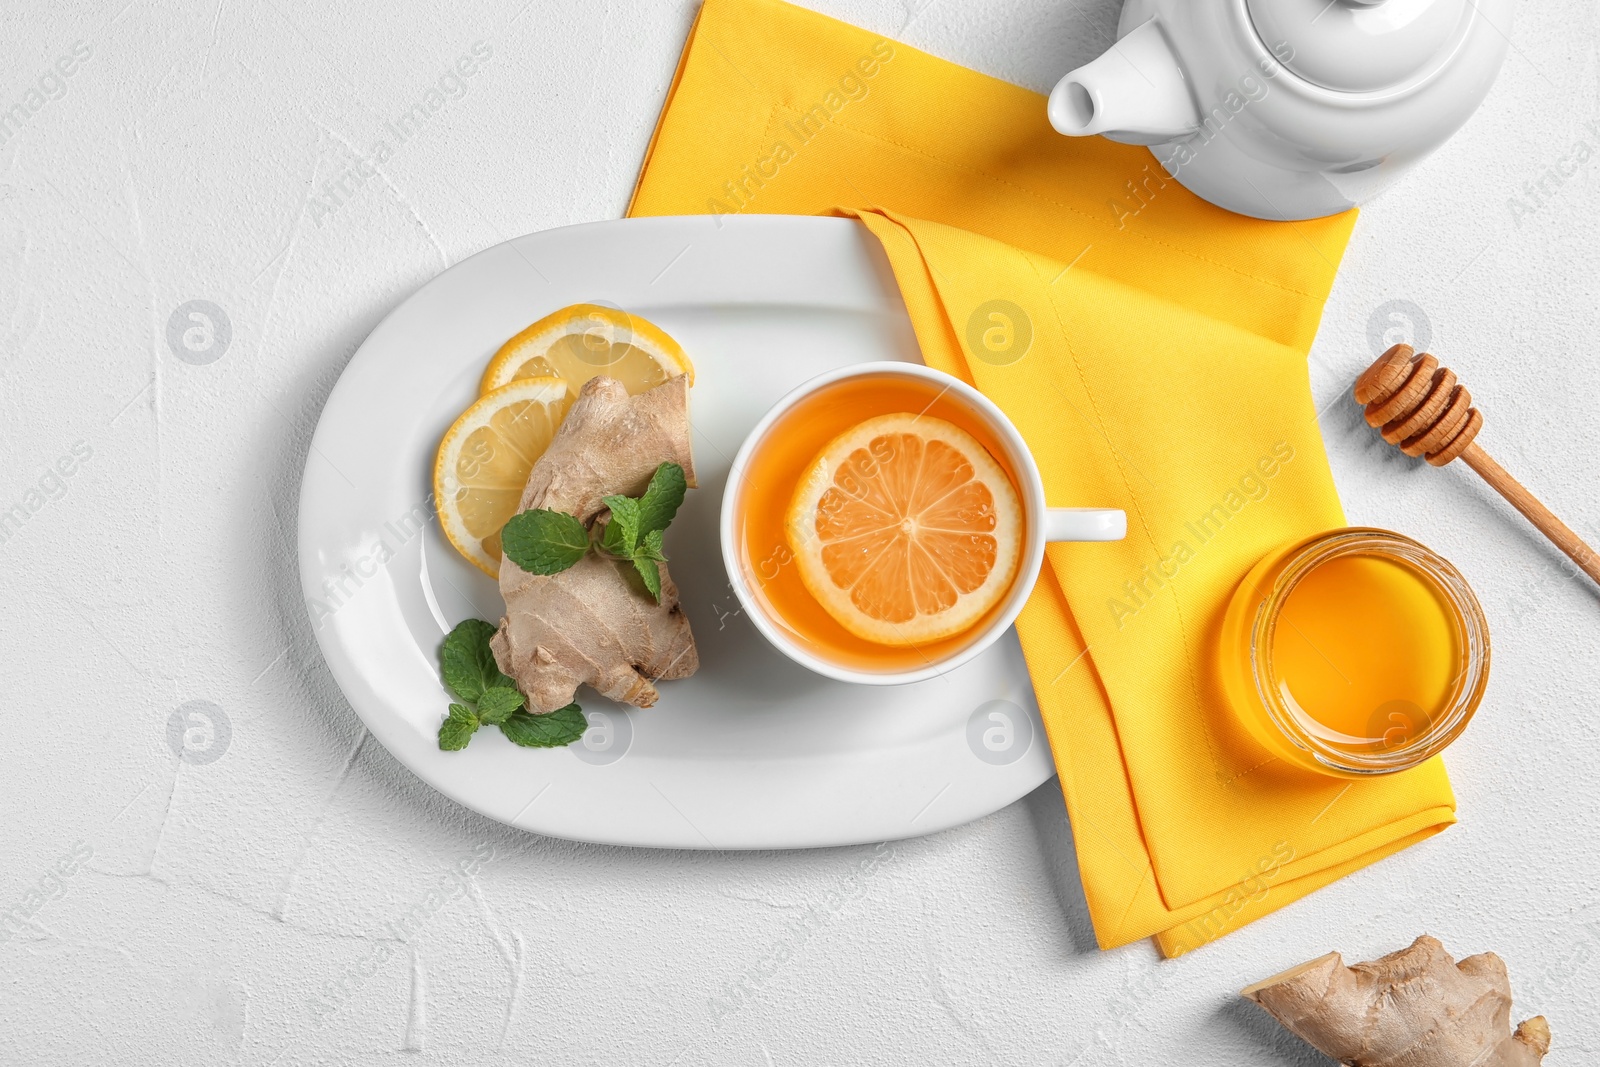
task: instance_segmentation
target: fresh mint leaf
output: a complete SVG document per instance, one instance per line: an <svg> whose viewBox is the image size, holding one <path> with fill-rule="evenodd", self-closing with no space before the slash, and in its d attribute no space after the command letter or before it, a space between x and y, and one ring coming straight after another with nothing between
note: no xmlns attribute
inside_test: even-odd
<svg viewBox="0 0 1600 1067"><path fill-rule="evenodd" d="M659 568L657 561L643 555L635 555L632 560L635 567L652 597L659 603L661 599L661 582Z"/></svg>
<svg viewBox="0 0 1600 1067"><path fill-rule="evenodd" d="M640 530L640 501L625 496L613 495L602 499L612 513L604 535L610 543L605 545L609 552L626 558L633 555L639 540Z"/></svg>
<svg viewBox="0 0 1600 1067"><path fill-rule="evenodd" d="M653 531L663 531L673 519L684 499L687 486L685 473L682 467L676 463L666 462L658 467L639 503L638 537L643 538Z"/></svg>
<svg viewBox="0 0 1600 1067"><path fill-rule="evenodd" d="M476 702L487 689L497 686L510 686L514 684L499 669L489 644L497 628L479 619L468 619L457 625L445 638L440 649L441 675L447 687L461 701Z"/></svg>
<svg viewBox="0 0 1600 1067"><path fill-rule="evenodd" d="M651 530L642 540L635 553L636 556L641 556L659 562L664 561L666 557L663 553L663 530Z"/></svg>
<svg viewBox="0 0 1600 1067"><path fill-rule="evenodd" d="M501 725L525 704L523 696L516 688L497 686L485 691L479 701L476 714L481 723Z"/></svg>
<svg viewBox="0 0 1600 1067"><path fill-rule="evenodd" d="M581 521L573 515L544 509L530 509L513 517L502 530L501 538L504 555L529 574L550 575L566 570L583 558L589 548L589 534Z"/></svg>
<svg viewBox="0 0 1600 1067"><path fill-rule="evenodd" d="M549 714L533 714L524 709L518 710L499 726L508 739L519 746L549 748L566 746L579 739L587 728L587 722L578 704L573 703Z"/></svg>
<svg viewBox="0 0 1600 1067"><path fill-rule="evenodd" d="M607 521L604 525L600 541L600 547L605 553L620 559L628 559L632 554L625 543L622 527L617 523Z"/></svg>
<svg viewBox="0 0 1600 1067"><path fill-rule="evenodd" d="M480 724L480 720L467 708L460 704L452 703L449 707L448 717L440 726L438 738L439 749L446 751L457 751L465 748Z"/></svg>

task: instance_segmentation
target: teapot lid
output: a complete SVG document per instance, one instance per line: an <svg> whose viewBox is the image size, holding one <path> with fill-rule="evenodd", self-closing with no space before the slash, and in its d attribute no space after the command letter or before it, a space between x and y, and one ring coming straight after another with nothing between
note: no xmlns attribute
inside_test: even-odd
<svg viewBox="0 0 1600 1067"><path fill-rule="evenodd" d="M1462 26L1475 10L1474 0L1247 0L1246 5L1260 40L1292 73L1330 90L1349 92L1373 92L1399 85L1436 66L1459 37Z"/></svg>

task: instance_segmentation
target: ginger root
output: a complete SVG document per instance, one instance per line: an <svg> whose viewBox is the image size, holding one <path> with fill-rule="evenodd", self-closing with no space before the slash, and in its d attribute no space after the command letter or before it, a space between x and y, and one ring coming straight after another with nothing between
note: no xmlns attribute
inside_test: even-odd
<svg viewBox="0 0 1600 1067"><path fill-rule="evenodd" d="M1245 988L1240 994L1263 1007L1290 1031L1329 1056L1352 1067L1537 1067L1550 1045L1550 1030L1543 1017L1533 1017L1510 1030L1511 992L1504 961L1490 951L1455 962L1438 940L1423 934L1409 948L1347 968L1336 951Z"/></svg>
<svg viewBox="0 0 1600 1067"><path fill-rule="evenodd" d="M666 564L660 564L661 594L659 603L648 594L630 564L590 554L567 570L550 576L528 574L508 558L502 560L499 577L507 612L490 644L500 669L516 681L533 713L550 713L572 702L578 685L587 683L609 698L640 707L651 707L659 696L653 681L688 677L699 667L696 646ZM549 447L533 466L518 511L539 507L575 515L587 525L609 518L602 498L614 494L638 496L660 464L671 461L683 467L689 487L695 485L687 407L687 379L675 378L632 398L619 381L601 376L587 382Z"/></svg>
<svg viewBox="0 0 1600 1067"><path fill-rule="evenodd" d="M531 469L518 511L541 507L574 515L587 524L604 508L603 497L615 494L635 496L642 492L661 463L672 461L683 467L689 488L696 486L688 414L688 384L686 376L677 376L633 398L618 381L601 375L586 383L553 440Z"/></svg>

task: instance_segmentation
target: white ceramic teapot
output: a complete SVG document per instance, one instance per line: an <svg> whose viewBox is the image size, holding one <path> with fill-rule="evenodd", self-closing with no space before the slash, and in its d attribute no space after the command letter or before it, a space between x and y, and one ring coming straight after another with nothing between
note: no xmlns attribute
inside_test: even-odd
<svg viewBox="0 0 1600 1067"><path fill-rule="evenodd" d="M1458 129L1487 94L1509 47L1512 0L1125 0L1117 43L1102 56L1062 78L1049 97L1049 120L1060 133L1077 136L1100 134L1124 143L1148 145L1169 175L1200 196L1232 211L1267 219L1304 219L1334 214L1369 198ZM1143 201L1166 176L1157 175L1136 192Z"/></svg>

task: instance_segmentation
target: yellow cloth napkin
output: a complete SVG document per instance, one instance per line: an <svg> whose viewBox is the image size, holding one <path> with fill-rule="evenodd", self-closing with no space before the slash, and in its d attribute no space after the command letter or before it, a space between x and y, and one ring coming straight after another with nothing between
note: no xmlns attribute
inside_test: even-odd
<svg viewBox="0 0 1600 1067"><path fill-rule="evenodd" d="M687 45L640 178L629 214L850 212L884 243L927 362L976 384L1015 420L1038 459L1052 506L1119 506L1129 512L1129 539L1114 545L1055 545L1018 628L1066 798L1087 901L1102 948L1154 935L1168 956L1193 948L1453 823L1454 799L1441 762L1375 781L1349 782L1300 773L1273 760L1234 725L1213 674L1215 633L1231 592L1254 561L1285 541L1344 524L1312 405L1305 360L1355 214L1293 225L1250 220L1207 205L1166 176L1144 149L1054 134L1040 96L778 0L706 0Z"/></svg>

